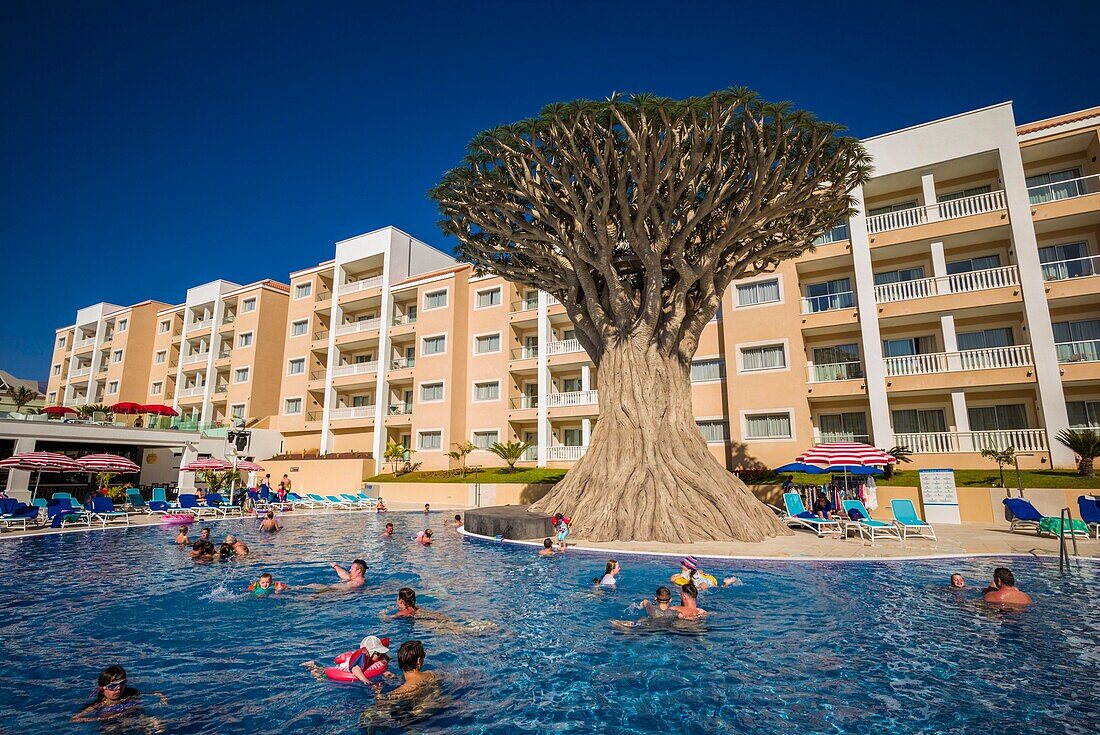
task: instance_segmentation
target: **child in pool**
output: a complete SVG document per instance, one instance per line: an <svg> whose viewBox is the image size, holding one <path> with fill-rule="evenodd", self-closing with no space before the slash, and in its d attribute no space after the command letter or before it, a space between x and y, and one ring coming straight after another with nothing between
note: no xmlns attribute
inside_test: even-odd
<svg viewBox="0 0 1100 735"><path fill-rule="evenodd" d="M433 533L431 529L426 529L418 533L415 539L418 544L423 546L427 546L431 545Z"/></svg>
<svg viewBox="0 0 1100 735"><path fill-rule="evenodd" d="M594 578L592 582L598 586L606 586L615 587L617 583L616 577L621 573L621 568L616 560L612 559L607 562L605 569L605 573L602 578Z"/></svg>
<svg viewBox="0 0 1100 735"><path fill-rule="evenodd" d="M84 707L71 720L75 722L87 722L94 721L102 716L127 712L133 713L140 705L139 699L142 693L136 689L127 685L127 674L121 666L113 665L105 668L98 677L95 699ZM150 695L159 697L162 704L167 704L167 699L161 692L154 692Z"/></svg>
<svg viewBox="0 0 1100 735"><path fill-rule="evenodd" d="M287 589L287 585L282 582L277 582L273 580L273 576L269 573L265 573L260 575L257 581L249 586L254 595L260 597L275 593L281 592Z"/></svg>
<svg viewBox="0 0 1100 735"><path fill-rule="evenodd" d="M174 543L181 545L185 545L189 543L189 526L183 525L178 528Z"/></svg>

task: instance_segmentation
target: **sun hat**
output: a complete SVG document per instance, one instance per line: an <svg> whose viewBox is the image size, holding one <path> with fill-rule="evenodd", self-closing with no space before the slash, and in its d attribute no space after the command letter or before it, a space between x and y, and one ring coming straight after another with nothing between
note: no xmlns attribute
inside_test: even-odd
<svg viewBox="0 0 1100 735"><path fill-rule="evenodd" d="M698 563L696 559L692 556L687 556L681 560L681 565L686 568L693 571L698 571Z"/></svg>
<svg viewBox="0 0 1100 735"><path fill-rule="evenodd" d="M360 648L365 649L369 654L380 653L388 653L389 649L387 645L389 639L382 639L372 635L364 638L361 642Z"/></svg>

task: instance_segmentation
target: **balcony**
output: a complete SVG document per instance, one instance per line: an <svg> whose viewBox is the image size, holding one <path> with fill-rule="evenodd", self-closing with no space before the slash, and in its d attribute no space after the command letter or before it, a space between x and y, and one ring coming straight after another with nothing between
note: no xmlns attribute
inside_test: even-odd
<svg viewBox="0 0 1100 735"><path fill-rule="evenodd" d="M523 346L511 349L511 359L516 360L535 359L538 355L538 349L537 344L533 346ZM561 354L559 353L551 353L554 354Z"/></svg>
<svg viewBox="0 0 1100 735"><path fill-rule="evenodd" d="M211 317L198 321L193 321L189 326L189 332L197 331L213 327L214 319Z"/></svg>
<svg viewBox="0 0 1100 735"><path fill-rule="evenodd" d="M813 383L821 383L839 381L863 379L865 375L861 363L857 361L848 362L808 365L808 382Z"/></svg>
<svg viewBox="0 0 1100 735"><path fill-rule="evenodd" d="M594 405L598 405L598 390L587 390L583 391L552 393L547 395L547 406L551 408Z"/></svg>
<svg viewBox="0 0 1100 735"><path fill-rule="evenodd" d="M943 276L903 281L875 286L875 299L877 303L883 303L926 298L933 296L985 290L1019 285L1019 272L1015 265Z"/></svg>
<svg viewBox="0 0 1100 735"><path fill-rule="evenodd" d="M87 397L79 396L74 398L66 399L63 401L63 405L67 407L76 407L87 404Z"/></svg>
<svg viewBox="0 0 1100 735"><path fill-rule="evenodd" d="M378 361L364 362L337 366L332 369L332 378L372 373L376 373L379 365Z"/></svg>
<svg viewBox="0 0 1100 735"><path fill-rule="evenodd" d="M397 370L410 369L415 366L415 357L404 357L402 358L397 358L392 360L390 364L390 370Z"/></svg>
<svg viewBox="0 0 1100 735"><path fill-rule="evenodd" d="M1027 367L1033 364L1030 345L1020 345L1005 347L969 350L954 352L936 353L884 358L885 375L893 377L974 370L987 370L1001 368Z"/></svg>
<svg viewBox="0 0 1100 735"><path fill-rule="evenodd" d="M1044 429L1019 429L1017 430L894 434L894 445L906 447L915 454L927 454L979 452L987 448L1002 451L1012 448L1017 451L1046 451L1048 447L1046 433Z"/></svg>
<svg viewBox="0 0 1100 735"><path fill-rule="evenodd" d="M212 393L216 396L220 395L224 395L228 393L228 384L224 383L215 386Z"/></svg>
<svg viewBox="0 0 1100 735"><path fill-rule="evenodd" d="M362 419L375 417L376 405L368 405L366 406L358 406L342 408L335 408L330 411L330 420Z"/></svg>
<svg viewBox="0 0 1100 735"><path fill-rule="evenodd" d="M210 351L208 350L203 352L193 353L184 356L181 360L182 365L187 365L207 361L210 355Z"/></svg>
<svg viewBox="0 0 1100 735"><path fill-rule="evenodd" d="M74 349L80 349L94 345L96 340L94 336L76 341L72 344Z"/></svg>
<svg viewBox="0 0 1100 735"><path fill-rule="evenodd" d="M401 403L397 404L392 404L388 406L387 415L390 416L407 416L411 415L413 411L413 407L411 403Z"/></svg>
<svg viewBox="0 0 1100 735"><path fill-rule="evenodd" d="M340 286L340 294L344 295L381 287L383 283L383 276L380 275L358 280L346 282Z"/></svg>
<svg viewBox="0 0 1100 735"><path fill-rule="evenodd" d="M1032 205L1036 205L1084 196L1091 194L1100 193L1100 174L1030 187L1028 189L1029 200Z"/></svg>
<svg viewBox="0 0 1100 735"><path fill-rule="evenodd" d="M538 401L537 396L520 396L509 399L511 408L516 410L531 409L536 409L538 406Z"/></svg>
<svg viewBox="0 0 1100 735"><path fill-rule="evenodd" d="M91 372L91 366L86 366L88 367L79 368L73 371L70 377L73 379L85 377L90 376Z"/></svg>
<svg viewBox="0 0 1100 735"><path fill-rule="evenodd" d="M585 351L577 339L568 339L566 340L555 341L547 343L547 355L557 355L581 352Z"/></svg>
<svg viewBox="0 0 1100 735"><path fill-rule="evenodd" d="M849 443L854 442L868 444L872 444L870 435L845 432L835 432L831 433L823 433L813 436L813 442L815 445L839 442Z"/></svg>
<svg viewBox="0 0 1100 735"><path fill-rule="evenodd" d="M332 291L319 291L316 295L314 300L316 304L320 304L331 301L332 295Z"/></svg>
<svg viewBox="0 0 1100 735"><path fill-rule="evenodd" d="M585 453L588 446L551 446L546 448L547 461L578 461Z"/></svg>
<svg viewBox="0 0 1100 735"><path fill-rule="evenodd" d="M1085 257L1060 261L1055 261L1041 264L1042 275L1045 281L1059 281L1077 278L1094 276L1100 273L1100 256Z"/></svg>
<svg viewBox="0 0 1100 735"><path fill-rule="evenodd" d="M866 220L868 234L875 234L887 231L917 226L931 222L953 219L1006 209L1006 202L1003 190L998 190L963 198L870 216Z"/></svg>
<svg viewBox="0 0 1100 735"><path fill-rule="evenodd" d="M217 354L215 358L218 361L226 360L231 358L232 354L232 349L221 349Z"/></svg>
<svg viewBox="0 0 1100 735"><path fill-rule="evenodd" d="M177 394L177 398L186 398L204 395L207 387L204 384L199 386L186 387L179 390Z"/></svg>
<svg viewBox="0 0 1100 735"><path fill-rule="evenodd" d="M855 292L848 291L834 294L828 294L819 296L805 297L801 298L801 314L805 315L823 312L854 308L856 304Z"/></svg>
<svg viewBox="0 0 1100 735"><path fill-rule="evenodd" d="M411 315L398 315L393 318L391 325L397 327L395 326L414 325L417 321L417 314Z"/></svg>
<svg viewBox="0 0 1100 735"><path fill-rule="evenodd" d="M381 325L381 319L377 317L373 318L362 320L347 324L343 324L336 327L336 335L341 336L379 329Z"/></svg>
<svg viewBox="0 0 1100 735"><path fill-rule="evenodd" d="M1056 351L1059 363L1095 362L1100 361L1100 340L1092 340L1088 341L1068 342L1055 343Z"/></svg>
<svg viewBox="0 0 1100 735"><path fill-rule="evenodd" d="M538 300L536 296L535 298L527 298L510 302L510 311L514 313L523 312L527 312L537 310L538 306Z"/></svg>

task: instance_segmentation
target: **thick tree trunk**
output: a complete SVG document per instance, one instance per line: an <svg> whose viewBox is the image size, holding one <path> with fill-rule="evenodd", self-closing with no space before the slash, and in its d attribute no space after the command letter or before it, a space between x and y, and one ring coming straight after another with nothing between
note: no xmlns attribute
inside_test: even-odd
<svg viewBox="0 0 1100 735"><path fill-rule="evenodd" d="M598 377L600 418L592 434L588 451L549 494L531 508L546 513L561 512L573 519L573 535L589 541L650 541L681 543L721 540L760 541L768 537L791 534L770 509L756 499L739 479L724 468L709 452L694 420L688 369L677 358L661 356L655 348L640 348L628 344L607 346L600 359Z"/></svg>

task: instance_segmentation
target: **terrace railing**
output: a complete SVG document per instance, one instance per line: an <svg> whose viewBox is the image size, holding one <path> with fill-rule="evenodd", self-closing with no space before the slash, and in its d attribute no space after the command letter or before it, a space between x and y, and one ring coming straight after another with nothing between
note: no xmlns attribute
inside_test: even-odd
<svg viewBox="0 0 1100 735"><path fill-rule="evenodd" d="M546 449L547 461L577 461L584 455L588 447L586 446L551 446Z"/></svg>
<svg viewBox="0 0 1100 735"><path fill-rule="evenodd" d="M1084 196L1100 192L1100 174L1097 174L1053 183L1028 187L1029 202L1034 205Z"/></svg>
<svg viewBox="0 0 1100 735"><path fill-rule="evenodd" d="M894 357L888 357L884 359L885 374L890 377L972 370L981 370L1029 366L1033 364L1031 349L1029 345L1013 346Z"/></svg>
<svg viewBox="0 0 1100 735"><path fill-rule="evenodd" d="M930 221L946 220L1006 209L1006 202L1003 190L998 190L972 196L870 216L866 218L868 234L873 234L920 225Z"/></svg>
<svg viewBox="0 0 1100 735"><path fill-rule="evenodd" d="M875 297L877 303L883 303L924 298L932 296L984 290L1019 285L1019 274L1016 265L956 274L875 285Z"/></svg>
<svg viewBox="0 0 1100 735"><path fill-rule="evenodd" d="M985 449L1005 450L1011 447L1017 451L1046 451L1048 447L1046 432L1042 429L1020 429L1014 430L957 432L917 433L894 434L894 445L908 447L913 453L922 454L979 452Z"/></svg>

